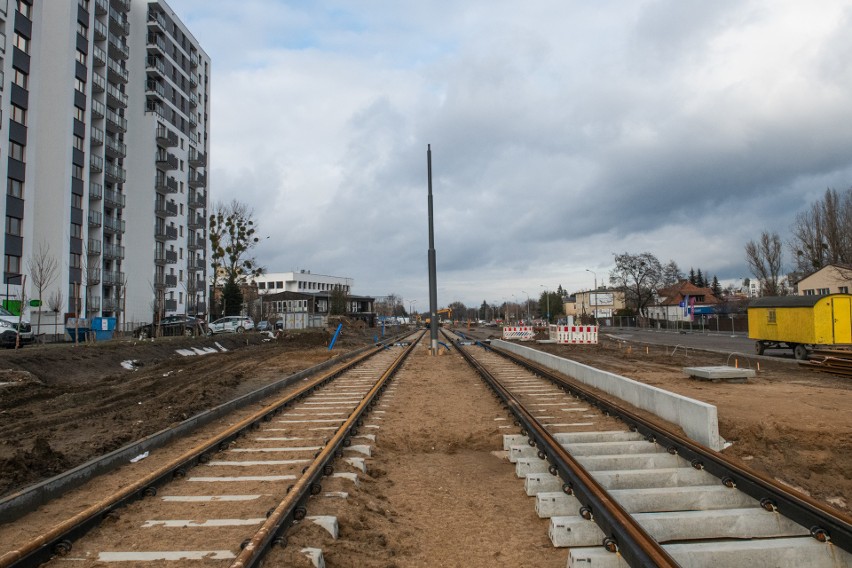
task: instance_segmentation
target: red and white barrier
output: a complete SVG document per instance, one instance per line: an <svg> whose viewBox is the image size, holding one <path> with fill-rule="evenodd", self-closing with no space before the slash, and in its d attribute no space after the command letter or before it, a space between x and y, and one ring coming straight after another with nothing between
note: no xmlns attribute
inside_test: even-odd
<svg viewBox="0 0 852 568"><path fill-rule="evenodd" d="M598 326L593 326L571 325L572 326L550 325L549 334L551 340L559 344L598 344Z"/></svg>
<svg viewBox="0 0 852 568"><path fill-rule="evenodd" d="M503 328L503 340L511 340L528 341L534 339L534 331L532 326L508 326Z"/></svg>

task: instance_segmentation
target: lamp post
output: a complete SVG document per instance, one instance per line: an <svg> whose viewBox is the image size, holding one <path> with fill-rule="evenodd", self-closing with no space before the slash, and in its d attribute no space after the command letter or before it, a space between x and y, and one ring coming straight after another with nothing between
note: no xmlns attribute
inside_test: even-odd
<svg viewBox="0 0 852 568"><path fill-rule="evenodd" d="M595 271L588 269L584 269L587 271L592 273L594 277L594 290L592 294L590 294L590 306L592 309L593 316L595 320L595 324L597 325L597 311L596 307L592 307L592 300L593 294L596 299L597 282L596 275ZM595 299L595 306L597 305L597 301Z"/></svg>
<svg viewBox="0 0 852 568"><path fill-rule="evenodd" d="M517 306L516 296L513 294L512 293L513 303L514 304ZM516 323L517 325L518 315L518 309L516 306Z"/></svg>
<svg viewBox="0 0 852 568"><path fill-rule="evenodd" d="M530 304L529 295L526 291L522 291L523 294L526 294L527 298L527 304L526 302L527 312L527 320L526 322L528 326L530 323Z"/></svg>
<svg viewBox="0 0 852 568"><path fill-rule="evenodd" d="M416 304L417 300L411 300L410 302L409 317L409 324L413 323L414 309L414 304Z"/></svg>
<svg viewBox="0 0 852 568"><path fill-rule="evenodd" d="M547 309L546 320L548 325L549 325L550 313L549 298L549 294L548 289L544 286L546 285L540 285L540 287L544 288L544 292L546 296L546 301Z"/></svg>

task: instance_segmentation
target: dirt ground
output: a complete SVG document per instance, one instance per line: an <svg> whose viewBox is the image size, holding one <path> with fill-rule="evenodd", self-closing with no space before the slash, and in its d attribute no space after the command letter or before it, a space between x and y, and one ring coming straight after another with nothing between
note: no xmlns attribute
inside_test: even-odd
<svg viewBox="0 0 852 568"><path fill-rule="evenodd" d="M282 339L266 341L262 334L253 334L146 341L116 341L84 346L41 346L0 353L0 382L13 383L0 388L0 496L53 475L226 400L375 340L376 330L345 329L333 352L326 350L330 333L293 333ZM500 516L535 515L503 500L518 487L509 485L512 475L495 479L493 487L475 487L460 473L466 464L502 473L500 461L489 457L500 432L494 422L493 398L481 387L463 396L442 397L458 387L461 381L447 370L431 390L422 376L406 384L419 390L405 391L391 417L397 426L382 435L377 446L386 456L369 475L369 491L360 497L365 510L340 525L352 535L361 532L376 554L375 566L486 566L491 544L508 542L512 527L500 525ZM721 435L732 444L723 452L848 514L852 488L852 380L816 372L789 362L762 360L757 377L741 384L697 381L682 374L683 366L724 365L724 355L691 350L688 355L669 356L665 348L613 341L603 337L597 346L536 345L541 349L716 405L718 409ZM495 533L472 540L446 532L456 523L477 523L482 513L495 522ZM202 357L180 357L175 348L215 346L214 340L229 351ZM415 551L442 550L441 562L419 564ZM532 537L527 555L550 549L545 535ZM450 472L441 488L417 491L435 477L435 471ZM482 556L482 563L457 563L470 551ZM421 528L421 508L426 507L433 520ZM426 538L442 538L443 546L433 549ZM513 565L509 558L490 557L495 564ZM126 370L120 363L137 360L136 370ZM338 566L347 566L338 551ZM411 364L424 366L416 357Z"/></svg>

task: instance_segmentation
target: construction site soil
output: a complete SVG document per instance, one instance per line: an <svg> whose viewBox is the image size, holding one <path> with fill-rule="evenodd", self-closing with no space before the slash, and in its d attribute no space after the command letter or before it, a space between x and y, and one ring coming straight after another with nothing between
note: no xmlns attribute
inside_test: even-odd
<svg viewBox="0 0 852 568"><path fill-rule="evenodd" d="M375 342L378 331L348 326L329 352L330 331L292 332L275 339L260 333L225 335L208 338L163 338L145 341L122 339L83 345L60 344L28 347L0 353L0 497L55 475L214 406L346 352ZM728 364L723 354L693 350L672 355L664 346L649 346L608 339L603 332L598 346L528 345L717 406L720 435L731 444L723 452L847 514L852 488L852 380L818 372L787 361L761 358L758 376L743 383L707 382L686 377L682 367ZM404 415L412 424L456 422L455 441L431 446L431 452L452 461L466 442L461 417L472 416L471 395L448 397L436 408L413 404ZM176 353L179 348L215 348L216 355L188 357ZM435 369L421 364L416 371L425 381ZM486 339L497 331L483 327L473 334ZM491 450L500 450L499 431L493 430ZM482 388L474 396L494 402ZM755 360L746 363L756 369Z"/></svg>

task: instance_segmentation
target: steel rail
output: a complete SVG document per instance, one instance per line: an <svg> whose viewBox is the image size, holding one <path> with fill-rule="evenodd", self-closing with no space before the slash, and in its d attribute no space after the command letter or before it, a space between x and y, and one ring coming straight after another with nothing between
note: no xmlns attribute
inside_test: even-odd
<svg viewBox="0 0 852 568"><path fill-rule="evenodd" d="M607 492L497 379L484 366L465 350L459 349L463 357L481 376L508 408L522 426L522 434L530 437L530 444L539 448L539 457L551 461L550 472L561 477L563 481L563 491L576 497L583 505L582 513L585 518L596 523L607 536L601 544L612 553L619 553L633 568L672 568L680 566L657 541L646 532L627 511L611 498Z"/></svg>
<svg viewBox="0 0 852 568"><path fill-rule="evenodd" d="M321 492L321 487L317 482L322 475L330 475L332 471L330 463L340 452L341 446L345 446L350 437L357 434L357 429L365 412L372 407L391 379L416 346L425 333L420 333L382 375L352 413L320 451L310 465L305 468L301 477L290 487L286 496L271 512L261 527L248 541L230 567L235 568L250 568L260 566L264 555L277 543L286 544L285 532L294 522L303 519L307 513L304 505L310 496Z"/></svg>
<svg viewBox="0 0 852 568"><path fill-rule="evenodd" d="M184 476L187 469L208 460L210 455L224 448L247 430L255 428L262 422L269 420L284 408L357 365L385 349L385 345L378 345L370 350L316 378L292 393L273 402L212 438L183 453L178 457L135 482L126 486L119 491L99 501L60 523L46 532L24 543L16 549L5 552L0 558L0 568L14 568L37 565L45 562L55 555L66 555L72 548L73 542L101 523L112 511L148 496L155 495L158 487L177 477Z"/></svg>
<svg viewBox="0 0 852 568"><path fill-rule="evenodd" d="M652 422L616 404L601 397L588 388L561 376L550 369L498 348L488 347L496 353L540 376L547 379L607 414L623 421L634 431L641 433L647 440L662 445L671 454L679 455L697 469L703 469L721 480L724 485L731 488L735 487L758 501L765 510L778 513L807 528L813 538L821 542L829 542L843 550L852 553L852 517L782 484L763 474L733 462L722 454L688 438L669 428Z"/></svg>

